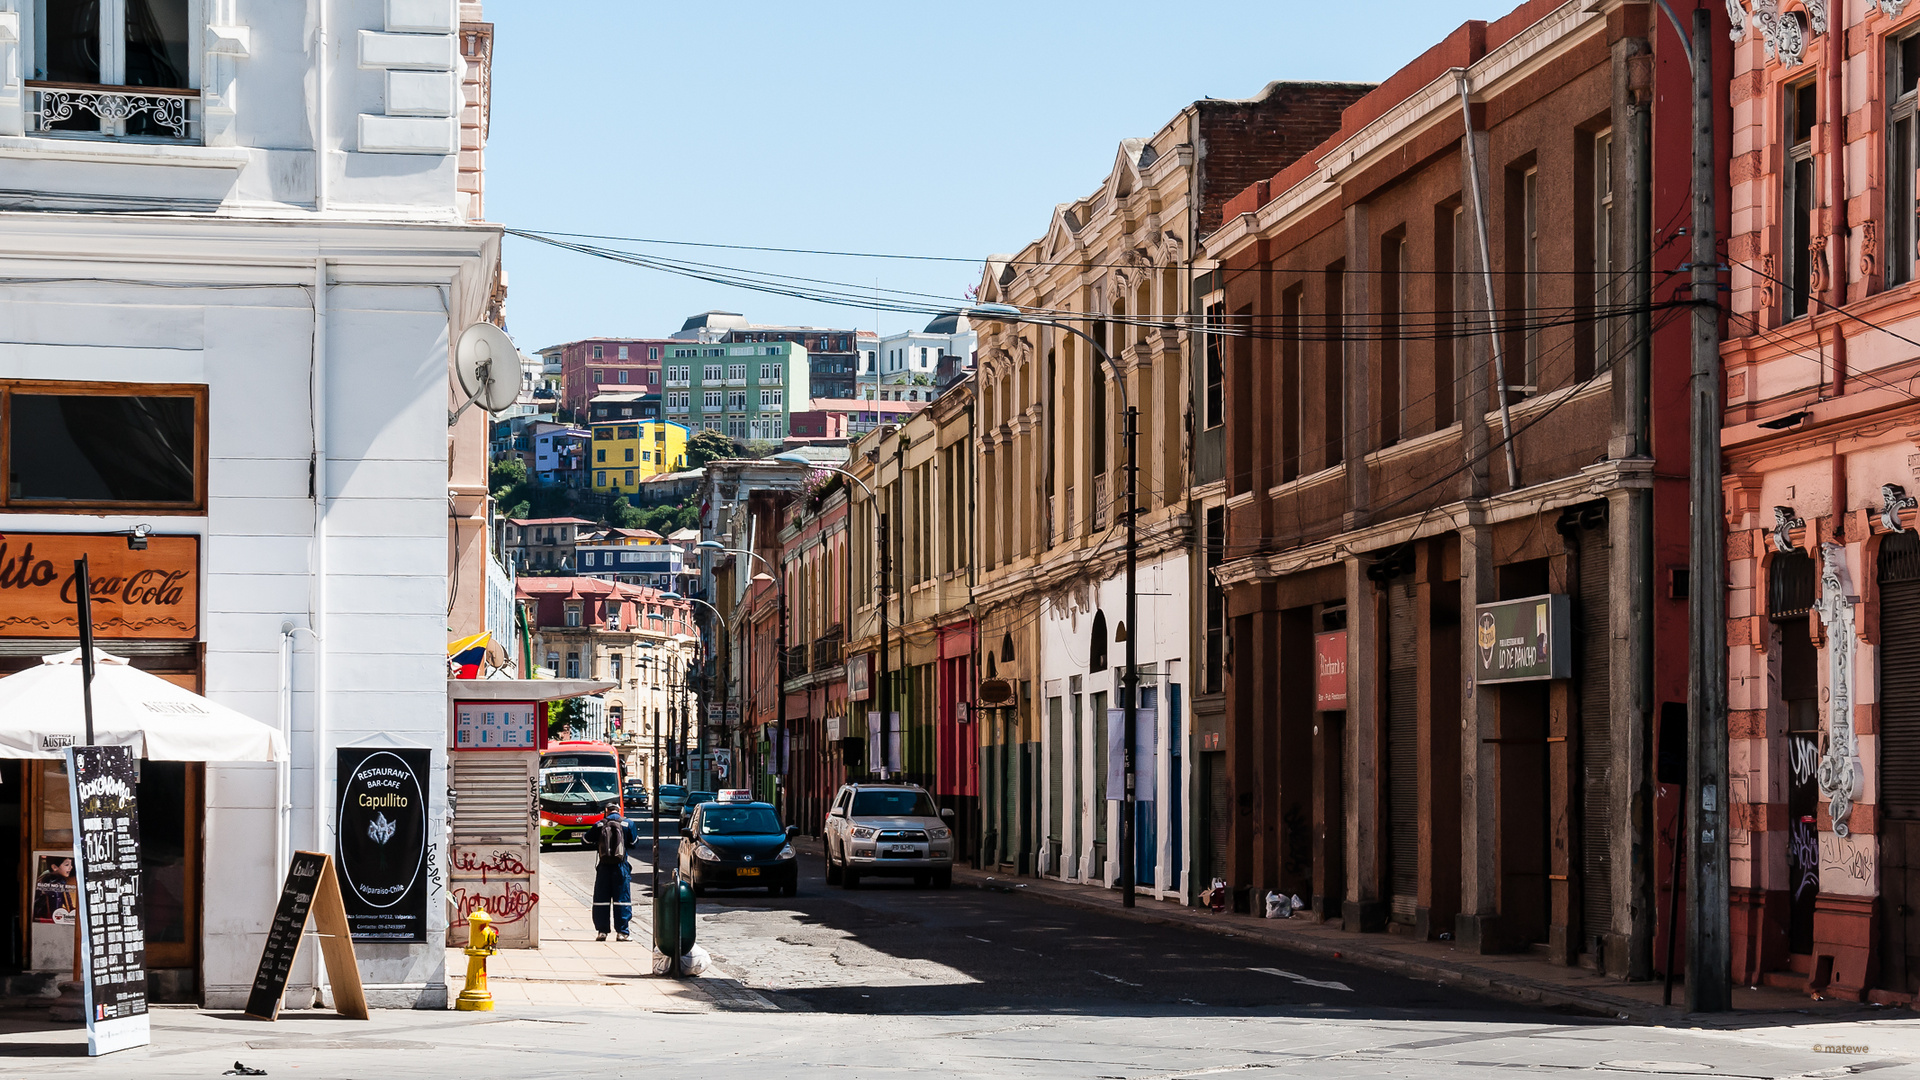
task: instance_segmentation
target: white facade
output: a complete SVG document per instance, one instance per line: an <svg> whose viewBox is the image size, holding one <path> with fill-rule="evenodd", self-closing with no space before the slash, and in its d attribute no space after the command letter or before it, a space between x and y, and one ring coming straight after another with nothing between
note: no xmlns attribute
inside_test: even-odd
<svg viewBox="0 0 1920 1080"><path fill-rule="evenodd" d="M1118 883L1120 802L1103 799L1102 774L1108 769L1109 721L1100 708L1120 709L1125 643L1111 639L1103 669L1088 670L1096 614L1102 617L1110 639L1117 637L1125 612L1125 578L1104 579L1092 595L1074 600L1043 599L1041 606L1041 701L1037 702L1041 751L1040 872L1046 876L1109 887ZM1139 890L1168 900L1185 896L1195 826L1184 812L1193 779L1183 745L1190 707L1186 589L1189 556L1178 554L1139 566L1137 585L1139 686L1142 696L1136 722L1136 778L1142 821L1152 828L1153 865L1138 868ZM1058 739L1054 738L1054 709L1060 716ZM1061 779L1057 797L1052 785L1056 771ZM1059 855L1053 855L1052 839L1059 838ZM1057 752L1062 760L1057 771L1052 758Z"/></svg>
<svg viewBox="0 0 1920 1080"><path fill-rule="evenodd" d="M45 93L28 87L44 37L29 0L0 0L0 257L10 280L0 282L0 380L202 384L208 393L205 502L186 513L19 513L0 506L0 532L115 533L136 524L200 538L202 676L208 697L291 732L292 765L284 780L273 765L208 765L206 774L198 999L216 1009L243 1004L252 982L290 848L330 850L335 747L370 744L430 747L428 852L444 850L447 733L446 648L449 626L481 628L486 588L484 414L472 409L451 428L450 344L463 326L486 317L496 301L499 229L468 222L457 152L464 20L478 20L480 6L447 0L335 0L317 5L191 0L154 5L183 18L191 95L186 138L39 130ZM445 1007L445 858L430 858L427 942L356 944L369 1001L380 1007ZM316 949L302 948L287 1002L310 1002ZM95 105L126 92L101 87ZM284 782L290 814L275 810Z"/></svg>
<svg viewBox="0 0 1920 1080"><path fill-rule="evenodd" d="M969 331L947 334L912 331L877 339L862 339L856 379L857 396L872 401L883 396L885 400L932 400L938 393L935 383L942 357L959 356L969 366L977 344L976 333Z"/></svg>

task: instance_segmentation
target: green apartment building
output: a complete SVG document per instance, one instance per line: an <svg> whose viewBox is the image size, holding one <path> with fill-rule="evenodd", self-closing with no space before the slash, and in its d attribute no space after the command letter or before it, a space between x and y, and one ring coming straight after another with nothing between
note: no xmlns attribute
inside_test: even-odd
<svg viewBox="0 0 1920 1080"><path fill-rule="evenodd" d="M717 430L736 440L781 440L787 436L791 413L808 409L810 377L808 350L794 342L724 343L687 342L669 347L663 359L663 418L688 425L690 430Z"/></svg>

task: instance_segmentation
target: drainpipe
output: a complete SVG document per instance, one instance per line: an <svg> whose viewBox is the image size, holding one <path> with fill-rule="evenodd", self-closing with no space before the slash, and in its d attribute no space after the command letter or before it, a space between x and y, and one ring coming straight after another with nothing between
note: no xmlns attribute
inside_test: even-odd
<svg viewBox="0 0 1920 1080"><path fill-rule="evenodd" d="M314 260L314 316L311 402L312 444L311 484L314 507L309 624L315 637L312 695L313 841L315 851L326 852L326 796L327 697L325 648L327 548L326 519L330 502L329 493L327 428L328 280L328 261L324 257ZM321 987L323 969L315 952L313 984L317 994Z"/></svg>
<svg viewBox="0 0 1920 1080"><path fill-rule="evenodd" d="M328 49L330 42L328 31L327 10L328 0L314 0L316 14L315 87L314 178L314 207L316 212L325 212L329 205L329 171L327 166L326 145L329 118L328 113Z"/></svg>
<svg viewBox="0 0 1920 1080"><path fill-rule="evenodd" d="M1825 61L1827 87L1825 117L1828 178L1829 235L1827 243L1829 282L1827 304L1837 310L1847 303L1849 228L1847 214L1845 148L1841 141L1845 127L1843 91L1844 32L1837 25L1828 33ZM1845 337L1837 323L1833 329L1833 355L1829 395L1838 396L1845 391L1846 365Z"/></svg>
<svg viewBox="0 0 1920 1080"><path fill-rule="evenodd" d="M1490 250L1487 221L1481 184L1482 176L1481 165L1477 158L1467 72L1458 67L1455 72L1465 128L1465 147L1473 180L1471 186L1488 324L1488 330L1495 386L1497 394L1510 491L1519 490L1520 483L1510 417L1501 335L1494 325L1497 319L1490 267ZM1468 422L1480 423L1482 418L1468 418Z"/></svg>

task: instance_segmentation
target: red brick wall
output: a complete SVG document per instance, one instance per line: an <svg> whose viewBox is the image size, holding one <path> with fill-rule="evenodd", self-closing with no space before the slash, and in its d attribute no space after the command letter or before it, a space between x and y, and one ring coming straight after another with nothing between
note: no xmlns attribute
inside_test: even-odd
<svg viewBox="0 0 1920 1080"><path fill-rule="evenodd" d="M1342 112L1374 88L1369 83L1275 82L1254 98L1241 101L1207 100L1196 103L1202 144L1199 236L1214 232L1225 218L1227 201L1314 148L1340 127Z"/></svg>

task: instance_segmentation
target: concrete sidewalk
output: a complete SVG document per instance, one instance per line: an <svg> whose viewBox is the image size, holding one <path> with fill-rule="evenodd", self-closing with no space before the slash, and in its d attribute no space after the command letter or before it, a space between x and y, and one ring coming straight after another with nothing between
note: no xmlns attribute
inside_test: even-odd
<svg viewBox="0 0 1920 1080"><path fill-rule="evenodd" d="M1648 1024L1717 1028L1813 1024L1912 1017L1911 1010L1826 1000L1775 988L1735 988L1733 1013L1694 1015L1684 1011L1684 985L1674 986L1675 1007L1662 1006L1663 985L1659 981L1631 983L1609 978L1583 968L1554 965L1533 953L1482 955L1459 950L1450 942L1417 941L1389 933L1348 933L1334 924L1315 923L1305 918L1273 920L1210 911L1140 895L1133 909L1124 908L1119 891L1032 877L1005 877L958 866L953 874L956 885L1018 893L1038 900L1104 912L1118 917L1263 942L1313 956L1343 960L1421 980L1450 984L1519 1001ZM802 837L806 856L820 858L819 841Z"/></svg>
<svg viewBox="0 0 1920 1080"><path fill-rule="evenodd" d="M778 1011L778 1006L743 985L716 964L699 977L676 979L651 974L651 899L643 870L634 872L632 941L596 941L591 918L592 885L549 861L542 874L543 895L536 907L541 924L539 949L502 949L489 959L488 972L497 1011L514 1013L531 1006L621 1007L642 1011ZM457 996L463 985L468 960L461 948L447 950L449 997Z"/></svg>

